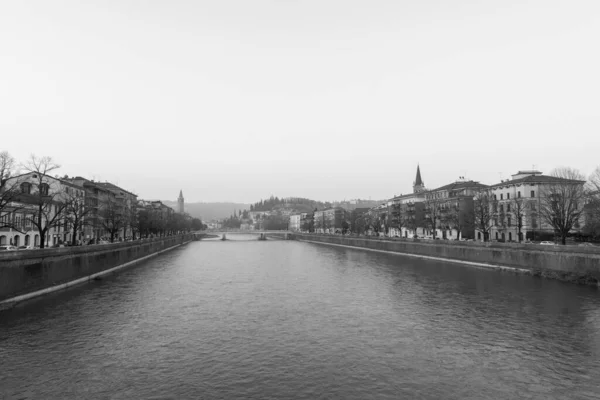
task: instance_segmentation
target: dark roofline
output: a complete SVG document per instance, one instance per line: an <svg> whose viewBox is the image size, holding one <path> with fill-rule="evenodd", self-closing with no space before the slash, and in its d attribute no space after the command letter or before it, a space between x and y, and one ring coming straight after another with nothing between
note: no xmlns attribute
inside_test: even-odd
<svg viewBox="0 0 600 400"><path fill-rule="evenodd" d="M490 187L477 181L469 181L459 181L455 182L433 189L424 191L428 193L455 188L459 189L478 188L478 189L483 188Z"/></svg>
<svg viewBox="0 0 600 400"><path fill-rule="evenodd" d="M116 185L109 182L98 182L96 183L102 186L110 189L111 187L122 191L134 196L137 198L139 196L122 188Z"/></svg>

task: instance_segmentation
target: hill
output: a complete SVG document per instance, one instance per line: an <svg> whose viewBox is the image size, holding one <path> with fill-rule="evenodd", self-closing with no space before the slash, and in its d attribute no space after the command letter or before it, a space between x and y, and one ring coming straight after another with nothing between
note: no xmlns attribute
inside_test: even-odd
<svg viewBox="0 0 600 400"><path fill-rule="evenodd" d="M219 219L226 218L232 215L234 211L247 209L251 206L248 204L228 202L221 202L205 203L199 202L201 203L185 203L185 212L189 214L193 217L200 218L205 222L215 219ZM166 205L171 207L177 210L177 202L173 201L165 201L161 201Z"/></svg>

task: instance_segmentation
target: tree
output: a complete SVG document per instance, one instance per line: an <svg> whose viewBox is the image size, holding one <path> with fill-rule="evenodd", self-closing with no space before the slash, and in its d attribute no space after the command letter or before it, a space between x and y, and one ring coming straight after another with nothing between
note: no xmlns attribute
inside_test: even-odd
<svg viewBox="0 0 600 400"><path fill-rule="evenodd" d="M365 217L364 213L354 209L349 216L349 227L351 231L359 235L365 231L366 224Z"/></svg>
<svg viewBox="0 0 600 400"><path fill-rule="evenodd" d="M133 229L138 231L141 238L143 236L147 238L151 232L152 227L151 214L150 210L145 208L138 211L136 220L134 222Z"/></svg>
<svg viewBox="0 0 600 400"><path fill-rule="evenodd" d="M347 233L350 226L349 223L345 220L343 220L341 225L342 229L342 234L346 235L345 234Z"/></svg>
<svg viewBox="0 0 600 400"><path fill-rule="evenodd" d="M77 196L75 191L71 191L63 193L63 200L65 204L64 215L65 220L67 221L72 230L72 237L71 242L72 246L77 245L77 234L82 231L84 226L88 225L90 222L88 218L93 211L93 208L87 204L83 195Z"/></svg>
<svg viewBox="0 0 600 400"><path fill-rule="evenodd" d="M481 190L474 197L474 221L476 229L477 229L483 233L483 238L486 243L489 239L489 233L493 225L493 217L494 213L492 209L492 205L495 204L495 200L492 199L490 193L486 190Z"/></svg>
<svg viewBox="0 0 600 400"><path fill-rule="evenodd" d="M122 205L115 199L113 194L109 193L107 200L101 207L101 221L102 227L110 234L110 243L114 242L115 237L120 230L125 226L125 218Z"/></svg>
<svg viewBox="0 0 600 400"><path fill-rule="evenodd" d="M456 229L457 233L457 239L460 239L461 235L463 229L465 224L469 225L469 220L463 220L464 217L461 218L460 201L461 200L457 199L455 204L447 203L440 216L440 221L444 224L447 229Z"/></svg>
<svg viewBox="0 0 600 400"><path fill-rule="evenodd" d="M526 212L529 208L528 204L524 198L518 197L514 197L508 204L511 208L510 212L514 217L515 222L517 229L517 234L518 242L522 242L522 230L524 223L524 219Z"/></svg>
<svg viewBox="0 0 600 400"><path fill-rule="evenodd" d="M433 233L433 238L436 239L436 232L437 224L441 218L441 211L439 202L435 199L427 199L425 202L425 221L428 227L428 228L432 229Z"/></svg>
<svg viewBox="0 0 600 400"><path fill-rule="evenodd" d="M16 168L16 163L13 157L6 151L2 151L0 154L0 228L16 228L13 219L9 216L23 208L21 205L16 206L14 202L20 193L19 183L19 179L10 179L17 173Z"/></svg>
<svg viewBox="0 0 600 400"><path fill-rule="evenodd" d="M567 167L562 167L553 170L550 175L556 179L545 185L541 199L540 210L540 214L545 221L553 228L555 232L561 239L561 243L565 246L567 235L573 227L579 220L582 213L585 200L586 193L584 189L585 177L578 170Z"/></svg>
<svg viewBox="0 0 600 400"><path fill-rule="evenodd" d="M600 210L600 166L598 166L590 176L587 184L587 188L586 222L585 220L586 230L594 236L597 236L596 232L600 232Z"/></svg>
<svg viewBox="0 0 600 400"><path fill-rule="evenodd" d="M197 218L193 218L191 222L191 229L197 231L201 230L206 229L204 224L202 223L201 219Z"/></svg>
<svg viewBox="0 0 600 400"><path fill-rule="evenodd" d="M49 173L61 167L53 161L51 157L38 157L31 155L30 159L23 165L23 169L31 173L29 182L33 187L30 193L20 195L20 199L35 206L33 211L25 217L38 231L40 238L40 248L45 248L46 236L50 229L59 226L62 222L65 215L66 204L63 200L63 192L62 187L59 181L49 176Z"/></svg>

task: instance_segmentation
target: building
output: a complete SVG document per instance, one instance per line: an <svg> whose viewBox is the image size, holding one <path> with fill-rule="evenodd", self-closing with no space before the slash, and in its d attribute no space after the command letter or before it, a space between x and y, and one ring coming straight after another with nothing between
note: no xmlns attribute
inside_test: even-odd
<svg viewBox="0 0 600 400"><path fill-rule="evenodd" d="M5 187L14 187L17 193L2 211L0 229L0 245L29 246L41 246L41 240L39 228L33 221L41 221L41 229L47 229L45 234L44 247L54 246L67 242L71 242L73 233L69 215L66 212L67 208L66 204L76 198L83 198L84 194L83 190L67 180L33 172L29 172L11 178L6 182ZM79 233L76 239L81 239Z"/></svg>
<svg viewBox="0 0 600 400"><path fill-rule="evenodd" d="M539 240L552 240L554 236L554 228L541 216L540 211L542 207L546 202L546 197L551 191L553 185L572 182L583 187L586 181L577 181L545 175L536 170L524 170L512 175L511 179L503 180L499 183L489 186L488 193L491 199L490 204L493 221L491 220L490 239L500 241ZM574 226L574 232L579 231L584 222L578 220ZM483 240L483 234L477 231L477 240ZM583 200L579 206L584 207Z"/></svg>
<svg viewBox="0 0 600 400"><path fill-rule="evenodd" d="M300 214L300 231L303 232L314 232L314 213L309 213L305 212Z"/></svg>
<svg viewBox="0 0 600 400"><path fill-rule="evenodd" d="M444 239L458 240L462 238L467 239L475 239L474 197L478 192L487 188L488 186L472 180L466 180L462 177L457 181L435 189L424 192L425 196L424 209L424 226L426 229L426 234Z"/></svg>
<svg viewBox="0 0 600 400"><path fill-rule="evenodd" d="M137 211L138 202L137 201L137 195L111 183L107 182L98 182L98 186L110 192L108 199L104 204L104 210L101 209L105 227L113 224L119 227L118 232L116 235L119 241L131 236L131 223Z"/></svg>
<svg viewBox="0 0 600 400"><path fill-rule="evenodd" d="M184 198L182 194L182 190L180 190L180 192L179 196L177 200L177 213L182 214L184 214Z"/></svg>
<svg viewBox="0 0 600 400"><path fill-rule="evenodd" d="M424 205L426 188L422 179L419 165L418 165L412 193L396 196L391 199L390 211L389 214L393 222L389 224L391 227L389 233L392 236L412 237L419 236L425 236L426 232L424 218Z"/></svg>
<svg viewBox="0 0 600 400"><path fill-rule="evenodd" d="M335 207L320 211L315 211L313 216L314 220L314 231L318 233L341 233L343 226L344 221L345 223L346 212L343 208L339 207Z"/></svg>
<svg viewBox="0 0 600 400"><path fill-rule="evenodd" d="M289 216L289 225L288 229L292 231L300 231L301 229L301 214L293 214Z"/></svg>

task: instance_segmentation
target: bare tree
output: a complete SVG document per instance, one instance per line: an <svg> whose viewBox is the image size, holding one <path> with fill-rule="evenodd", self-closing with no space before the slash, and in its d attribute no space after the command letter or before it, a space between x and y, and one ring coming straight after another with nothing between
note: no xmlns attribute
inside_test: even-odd
<svg viewBox="0 0 600 400"><path fill-rule="evenodd" d="M494 213L492 207L495 201L487 190L481 190L474 197L474 221L476 229L477 229L483 233L484 242L489 240L489 233L493 225L493 217Z"/></svg>
<svg viewBox="0 0 600 400"><path fill-rule="evenodd" d="M13 178L16 173L16 163L13 157L6 151L2 151L0 154L0 228L17 228L14 223L14 219L10 217L23 208L21 204L15 203L20 193L19 180Z"/></svg>
<svg viewBox="0 0 600 400"><path fill-rule="evenodd" d="M600 166L598 166L592 173L589 178L588 183L588 189L592 194L596 195L600 195Z"/></svg>
<svg viewBox="0 0 600 400"><path fill-rule="evenodd" d="M511 200L509 204L511 208L510 212L514 216L515 222L517 229L517 237L519 242L523 241L522 240L522 229L524 224L524 220L526 213L529 208L528 204L523 197L516 197Z"/></svg>
<svg viewBox="0 0 600 400"><path fill-rule="evenodd" d="M472 225L472 222L468 221L464 215L461 215L460 205L460 201L461 200L457 199L455 204L450 204L444 211L441 215L441 222L446 225L448 229L457 229L457 239L460 239L463 228L465 228L465 225Z"/></svg>
<svg viewBox="0 0 600 400"><path fill-rule="evenodd" d="M590 176L586 187L587 193L587 201L586 228L595 227L592 231L597 231L597 228L600 224L600 166L598 166Z"/></svg>
<svg viewBox="0 0 600 400"><path fill-rule="evenodd" d="M65 204L65 208L64 212L65 218L72 230L72 236L71 243L74 247L77 243L77 234L82 231L84 227L91 224L91 217L94 210L91 206L87 204L84 195L77 195L75 191L70 191L69 193L65 192L63 196Z"/></svg>
<svg viewBox="0 0 600 400"><path fill-rule="evenodd" d="M134 202L125 208L125 216L126 222L129 227L131 231L132 236L132 240L135 240L138 234L140 234L140 220L139 216L136 202Z"/></svg>
<svg viewBox="0 0 600 400"><path fill-rule="evenodd" d="M436 199L427 199L425 202L425 221L428 228L432 229L433 233L433 238L436 239L436 230L438 222L440 222L441 218L441 213L442 215L440 204Z"/></svg>
<svg viewBox="0 0 600 400"><path fill-rule="evenodd" d="M582 213L585 200L586 193L584 189L585 177L578 170L566 167L561 167L552 171L550 175L556 178L547 184L544 189L540 207L540 214L545 221L554 229L555 233L560 236L562 245L566 244L566 236L578 221Z"/></svg>
<svg viewBox="0 0 600 400"><path fill-rule="evenodd" d="M125 219L122 205L110 194L107 200L102 206L101 209L101 223L103 228L109 233L110 237L110 242L113 244L115 237L125 224Z"/></svg>
<svg viewBox="0 0 600 400"><path fill-rule="evenodd" d="M51 157L38 157L31 155L30 159L23 165L23 169L31 173L30 182L33 182L31 193L26 194L21 194L21 198L25 201L34 205L35 209L29 214L26 217L38 231L40 238L40 248L44 248L47 234L51 229L60 225L63 220L66 204L61 197L63 193L60 183L55 179L47 175L51 172L61 167L53 161Z"/></svg>

